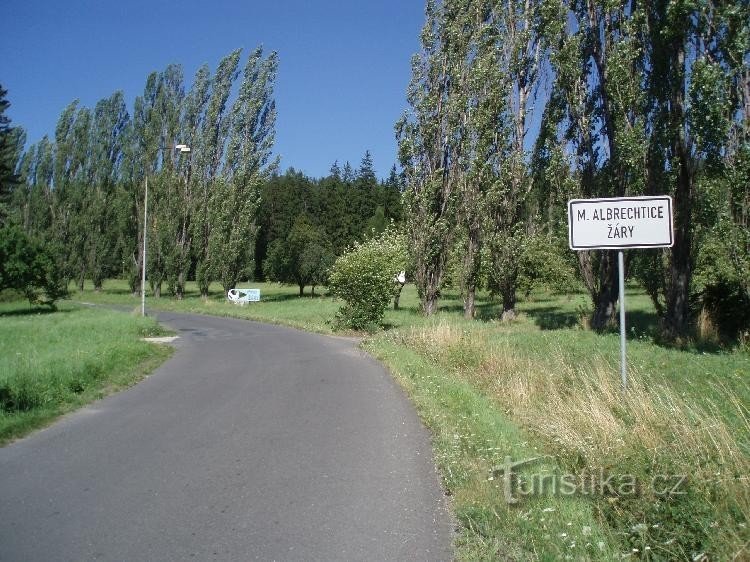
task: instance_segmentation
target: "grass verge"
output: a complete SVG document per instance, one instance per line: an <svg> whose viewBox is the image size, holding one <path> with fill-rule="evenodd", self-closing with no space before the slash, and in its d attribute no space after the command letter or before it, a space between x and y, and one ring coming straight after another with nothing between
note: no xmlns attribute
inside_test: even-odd
<svg viewBox="0 0 750 562"><path fill-rule="evenodd" d="M515 459L530 459L543 455L543 451L492 403L488 398L467 382L437 368L433 362L403 345L396 339L390 337L371 340L365 347L385 363L412 398L422 419L433 433L435 456L447 492L451 497L459 532L456 542L456 556L463 560L561 560L567 558L612 560L618 555L590 504L581 498L533 497L518 506L506 502L502 477L492 472L509 456ZM533 467L546 473L553 473L557 467L555 461L547 459Z"/></svg>
<svg viewBox="0 0 750 562"><path fill-rule="evenodd" d="M748 354L692 354L636 342L631 353L631 388L624 395L619 386L616 346L610 337L581 332L569 341L570 330L543 331L526 317L513 324L467 322L445 314L429 323L395 330L368 341L367 348L388 365L414 400L423 418L435 435L436 457L462 529L456 552L461 559L574 560L609 560L620 558L651 560L734 560L747 555L750 502L750 444ZM544 459L516 472L508 485L505 474L492 470L507 463L540 457Z"/></svg>
<svg viewBox="0 0 750 562"><path fill-rule="evenodd" d="M136 383L172 354L171 348L141 341L143 336L160 335L164 332L153 320L101 309L92 310L61 303L57 311L31 307L25 302L0 303L0 445L46 425L57 417L92 401Z"/></svg>

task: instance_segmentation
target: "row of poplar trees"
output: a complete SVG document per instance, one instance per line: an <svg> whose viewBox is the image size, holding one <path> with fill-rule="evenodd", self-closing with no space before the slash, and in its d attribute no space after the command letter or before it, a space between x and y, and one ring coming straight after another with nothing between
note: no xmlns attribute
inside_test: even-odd
<svg viewBox="0 0 750 562"><path fill-rule="evenodd" d="M142 95L136 98L132 115L128 112L122 91L98 102L92 110L74 101L61 112L53 139L45 137L21 155L9 208L26 231L42 238L54 248L65 277L82 285L90 277L98 290L106 277L124 273L133 292L137 292L142 264L144 228L148 241L147 269L152 290L159 296L164 285L179 298L183 298L187 276L196 276L201 294L206 295L212 278L229 290L246 273L253 251L256 213L262 188L278 164L271 158L276 116L273 89L278 63L276 52L266 55L257 47L242 63L240 49L223 57L213 75L206 64L199 68L187 92L181 67L175 64L149 75ZM148 185L148 220L144 225L145 186ZM173 147L180 143L192 149L183 153Z"/></svg>
<svg viewBox="0 0 750 562"><path fill-rule="evenodd" d="M674 198L675 247L667 250L639 250L626 253L627 271L639 279L652 297L667 335L678 338L689 333L690 300L697 262L721 261L734 284L750 300L750 3L708 0L601 1L597 0L428 0L420 50L413 60L413 75L408 92L409 110L397 125L400 160L406 180L406 203L416 280L425 313L435 311L453 248L460 247L460 279L467 317L474 316L476 290L482 279L502 298L505 315L514 314L520 262L529 241L544 236L559 253L567 252L565 203L569 198L668 194ZM614 323L618 293L617 259L613 251L577 252L578 270L593 303L592 327L601 330Z"/></svg>

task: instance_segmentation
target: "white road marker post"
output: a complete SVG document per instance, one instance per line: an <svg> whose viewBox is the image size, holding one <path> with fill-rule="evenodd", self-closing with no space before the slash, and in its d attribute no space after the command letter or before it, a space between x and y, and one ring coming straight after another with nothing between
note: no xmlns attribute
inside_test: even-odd
<svg viewBox="0 0 750 562"><path fill-rule="evenodd" d="M569 248L576 251L607 250L618 250L621 358L621 371L622 387L625 391L628 387L626 354L625 289L624 248L667 248L673 245L673 221L672 200L670 196L645 196L639 197L605 198L595 199L576 199L568 201Z"/></svg>

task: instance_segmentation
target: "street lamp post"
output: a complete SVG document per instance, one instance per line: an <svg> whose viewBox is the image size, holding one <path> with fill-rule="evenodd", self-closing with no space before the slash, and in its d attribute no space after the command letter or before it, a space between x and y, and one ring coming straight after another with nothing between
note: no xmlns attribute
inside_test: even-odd
<svg viewBox="0 0 750 562"><path fill-rule="evenodd" d="M145 300L147 245L147 227L148 205L148 173L146 173L145 178L144 212L143 235L142 269L141 290L141 312L142 316L146 316L145 309ZM184 144L178 144L171 147L159 147L158 150L172 149L181 153L187 153L191 152L191 148Z"/></svg>

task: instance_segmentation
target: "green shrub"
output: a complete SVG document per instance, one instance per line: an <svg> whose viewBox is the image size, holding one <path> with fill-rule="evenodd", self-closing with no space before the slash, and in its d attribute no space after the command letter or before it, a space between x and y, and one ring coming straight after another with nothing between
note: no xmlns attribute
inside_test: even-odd
<svg viewBox="0 0 750 562"><path fill-rule="evenodd" d="M30 303L37 303L53 306L55 301L66 296L67 292L60 270L55 261L54 250L50 244L45 244L27 235L19 226L9 225L0 229L0 291L9 289L23 293Z"/></svg>
<svg viewBox="0 0 750 562"><path fill-rule="evenodd" d="M372 330L382 322L384 313L395 293L398 284L394 282L394 277L405 268L406 257L405 242L403 235L390 228L379 235L354 246L337 259L330 273L329 286L333 294L343 299L346 304L340 309L337 319L340 324L351 328Z"/></svg>

